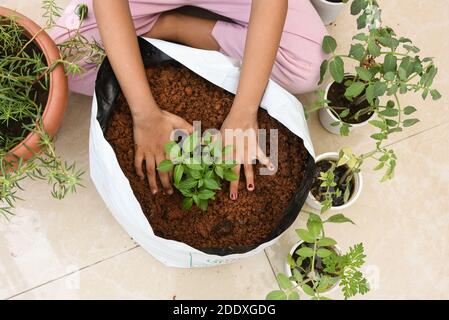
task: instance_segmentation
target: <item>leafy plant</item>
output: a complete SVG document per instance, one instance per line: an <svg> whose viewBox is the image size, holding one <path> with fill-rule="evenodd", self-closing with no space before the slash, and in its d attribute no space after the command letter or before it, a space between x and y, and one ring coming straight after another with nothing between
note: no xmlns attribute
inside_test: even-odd
<svg viewBox="0 0 449 320"><path fill-rule="evenodd" d="M433 88L434 79L438 71L431 57L422 58L418 55L421 50L414 45L410 39L403 37L398 37L392 28L382 26L381 17L381 11L376 0L354 0L351 5L351 11L352 15L358 15L358 29L368 28L364 31L355 35L348 54L336 54L337 42L332 36L326 36L323 40L323 51L332 57L322 62L320 85L329 72L334 82L343 84L346 88L345 97L356 106L360 106L359 110L354 116L355 121L363 114L375 114L377 119L368 122L380 131L370 137L377 142L381 142L387 139L391 133L399 132L417 123L419 119L409 117L418 109L414 106L404 106L400 101L399 97L410 92L420 92L424 101L430 95L435 101L441 98L439 91ZM339 120L333 125L340 126L341 135L348 135L350 124L341 120L349 115L348 106L329 106L330 102L324 99L324 94L320 93L319 98L313 109L328 108ZM345 60L351 60L357 64L353 73L349 70L345 71ZM354 77L344 77L348 71Z"/></svg>
<svg viewBox="0 0 449 320"><path fill-rule="evenodd" d="M338 283L345 298L348 299L358 294L366 294L369 290L369 286L368 282L364 277L360 269L364 265L366 257L364 251L363 244L358 244L351 247L347 253L343 254L338 253L335 247L338 242L334 239L327 236L323 227L329 223L353 223L350 219L341 214L334 215L325 220L315 213L307 212L309 216L306 229L297 229L296 232L302 242L293 255L289 254L287 258L288 263L292 271L292 276L290 277L282 273L277 274L277 280L280 288L269 293L266 298L269 300L300 300L300 289L313 300L325 300L330 299L325 296L326 292Z"/></svg>
<svg viewBox="0 0 449 320"><path fill-rule="evenodd" d="M233 181L238 178L233 169L236 165L235 161L224 160L227 155L232 152L233 146L227 146L223 148L220 139L213 141L212 136L208 134L201 140L198 133L194 132L183 140L181 145L173 141L166 144L165 150L170 159L162 161L157 168L160 172L171 172L173 169L173 183L176 189L179 190L184 197L183 204L183 209L187 210L191 208L194 204L204 211L207 211L209 200L215 199L216 191L220 189L222 180Z"/></svg>
<svg viewBox="0 0 449 320"><path fill-rule="evenodd" d="M0 17L0 128L2 132L0 140L0 214L6 215L11 214L16 200L20 199L16 194L21 189L21 182L26 178L47 180L52 186L52 195L59 200L68 194L76 191L76 187L81 185L82 172L76 169L74 164L68 164L60 159L56 154L53 141L43 128L41 117L44 106L39 102L45 100L45 94L49 89L49 77L58 65L63 65L67 74L80 74L84 71L80 66L81 61L86 61L99 64L105 56L104 51L96 42L89 42L80 32L81 24L88 14L88 7L82 3L75 9L79 19L79 27L73 30L56 24L57 18L61 16L61 10L54 0L44 0L42 3L43 15L47 20L44 27L35 34L27 37L25 30L17 23L16 17ZM67 31L68 40L58 45L61 57L48 66L43 54L35 44L36 37L41 33L49 28L61 28ZM20 142L33 131L40 136L40 146L42 150L27 161L18 158L10 152Z"/></svg>

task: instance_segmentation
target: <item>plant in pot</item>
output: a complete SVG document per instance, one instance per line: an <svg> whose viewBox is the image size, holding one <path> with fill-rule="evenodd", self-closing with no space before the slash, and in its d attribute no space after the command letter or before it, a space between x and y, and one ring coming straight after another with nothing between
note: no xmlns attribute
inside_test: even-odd
<svg viewBox="0 0 449 320"><path fill-rule="evenodd" d="M358 294L366 294L369 290L369 284L360 270L365 262L364 248L362 243L352 246L347 253L343 254L336 240L326 235L324 226L329 223L354 223L342 214L334 215L325 220L315 213L303 211L309 214L306 229L297 229L296 232L300 239L292 248L285 264L285 273L278 273L277 278L280 290L274 290L267 295L267 300L300 300L301 294L314 300L328 300L328 295L339 286L344 297L348 299Z"/></svg>
<svg viewBox="0 0 449 320"><path fill-rule="evenodd" d="M390 133L398 132L419 122L419 119L409 117L417 110L415 106L404 106L400 101L400 96L411 92L420 92L424 100L430 95L435 101L442 96L433 86L433 82L438 70L430 57L421 58L418 54L421 50L413 44L411 40L405 37L398 37L392 28L382 26L380 12L376 1L370 0L355 0L351 6L351 14L360 16L357 21L358 29L366 28L366 32L361 32L353 37L354 42L351 46L348 54L336 54L337 44L335 39L330 36L326 36L323 41L323 51L332 56L322 63L320 85L329 72L333 81L327 86L325 91L319 91L319 98L311 111L318 110L321 123L330 132L335 134L348 135L351 129L368 124L380 129L380 133L370 136L376 140L385 140ZM345 60L349 60L357 65L354 69L345 71Z"/></svg>
<svg viewBox="0 0 449 320"><path fill-rule="evenodd" d="M0 7L0 86L1 90L0 103L0 213L5 216L11 214L21 186L22 181L26 178L47 180L51 186L53 196L60 200L69 193L76 191L76 187L80 185L83 172L77 169L74 164L70 164L57 157L53 139L62 122L67 100L67 74L80 74L82 70L77 63L81 60L81 55L77 57L71 53L77 51L90 52L91 57L102 57L101 49L94 44L86 45L85 38L82 42L78 30L72 30L73 36L66 42L56 46L45 30L49 28L59 27L53 21L61 13L54 1L47 0L43 2L44 15L49 20L44 28L40 27L26 17L6 8ZM87 13L87 6L81 5L77 8L80 18L80 26Z"/></svg>
<svg viewBox="0 0 449 320"><path fill-rule="evenodd" d="M385 170L381 180L383 182L392 179L394 176L397 160L394 150L387 148L376 142L376 148L372 151L357 155L348 147L343 148L338 152L330 152L319 155L316 159L317 167L313 184L306 201L309 206L315 209L319 210L323 213L329 210L334 211L343 210L354 204L361 194L363 183L361 171L363 165L366 160L371 159L377 162L374 171Z"/></svg>

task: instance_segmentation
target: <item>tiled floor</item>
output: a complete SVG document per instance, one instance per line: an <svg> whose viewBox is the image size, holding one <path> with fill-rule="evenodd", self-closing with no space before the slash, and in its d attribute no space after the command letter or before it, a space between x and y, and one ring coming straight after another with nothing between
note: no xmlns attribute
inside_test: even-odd
<svg viewBox="0 0 449 320"><path fill-rule="evenodd" d="M90 181L86 179L86 187L76 195L60 202L51 200L45 183L26 182L26 201L20 204L11 222L0 220L0 299L70 298L201 298L224 299L263 298L268 291L276 286L273 270L280 270L286 253L295 240L294 229L305 222L301 216L275 246L252 258L232 265L200 270L177 270L166 268L135 244L116 222L99 197ZM421 123L390 140L399 157L399 165L395 180L382 184L378 182L379 176L371 171L369 163L364 172L365 184L361 199L345 213L357 222L357 226L340 226L330 229L330 234L339 240L343 248L355 243L364 242L368 256L368 265L365 271L372 283L373 289L366 297L370 299L429 298L449 298L449 216L447 210L449 191L449 43L441 38L449 29L447 0L403 0L391 1L381 0L384 11L384 22L415 41L423 50L425 55L435 56L440 69L437 84L444 98L436 103L420 101L418 97L409 97L407 103L419 105ZM58 151L66 158L76 160L79 166L88 169L88 128L91 99L72 94L69 109L57 142ZM317 116L312 116L309 125L317 152L332 151L343 145L350 145L357 151L367 151L371 146L368 136L369 129L360 129L347 138L330 135L318 124ZM340 48L346 48L354 23L347 10L329 30L339 40ZM0 5L16 8L39 22L38 1L0 0ZM312 95L299 97L306 106L310 103ZM63 6L68 0L60 0Z"/></svg>

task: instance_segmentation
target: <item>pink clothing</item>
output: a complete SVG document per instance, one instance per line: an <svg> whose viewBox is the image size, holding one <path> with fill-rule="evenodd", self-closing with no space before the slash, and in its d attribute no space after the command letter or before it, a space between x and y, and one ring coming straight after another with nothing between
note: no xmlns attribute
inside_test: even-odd
<svg viewBox="0 0 449 320"><path fill-rule="evenodd" d="M319 78L319 68L322 62L326 57L320 48L326 30L319 16L309 0L290 0L288 13L280 45L272 72L271 78L292 93L302 93L312 91L316 88ZM217 22L213 30L212 35L220 46L220 51L229 56L241 60L243 56L252 0L129 0L132 15L137 35L143 35L149 32L161 13L167 11L184 6L193 6L202 8L232 19L233 23L221 21ZM89 8L88 18L84 21L81 29L84 36L89 39L94 39L101 44L101 40L93 12L92 0L72 0L58 23L71 28L77 26L77 18L74 12L75 7L81 3L87 4ZM81 77L70 79L70 89L77 92L93 96L97 68L93 65L85 65L86 73ZM67 38L67 34L59 30L53 30L52 35L59 44Z"/></svg>

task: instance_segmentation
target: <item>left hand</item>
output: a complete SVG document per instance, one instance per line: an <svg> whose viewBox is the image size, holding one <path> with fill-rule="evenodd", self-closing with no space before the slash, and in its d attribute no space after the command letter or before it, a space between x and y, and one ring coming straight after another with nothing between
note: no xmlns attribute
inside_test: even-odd
<svg viewBox="0 0 449 320"><path fill-rule="evenodd" d="M242 112L242 108L235 108L233 107L222 125L221 132L224 146L232 144L235 148L231 158L236 161L238 165L233 169L239 178L241 167L243 164L246 181L247 190L252 192L255 188L253 164L256 159L263 165L267 167L271 171L275 170L274 166L261 149L258 142L258 132L257 109L253 112L248 112L248 109ZM238 191L239 179L230 183L230 198L237 201Z"/></svg>

